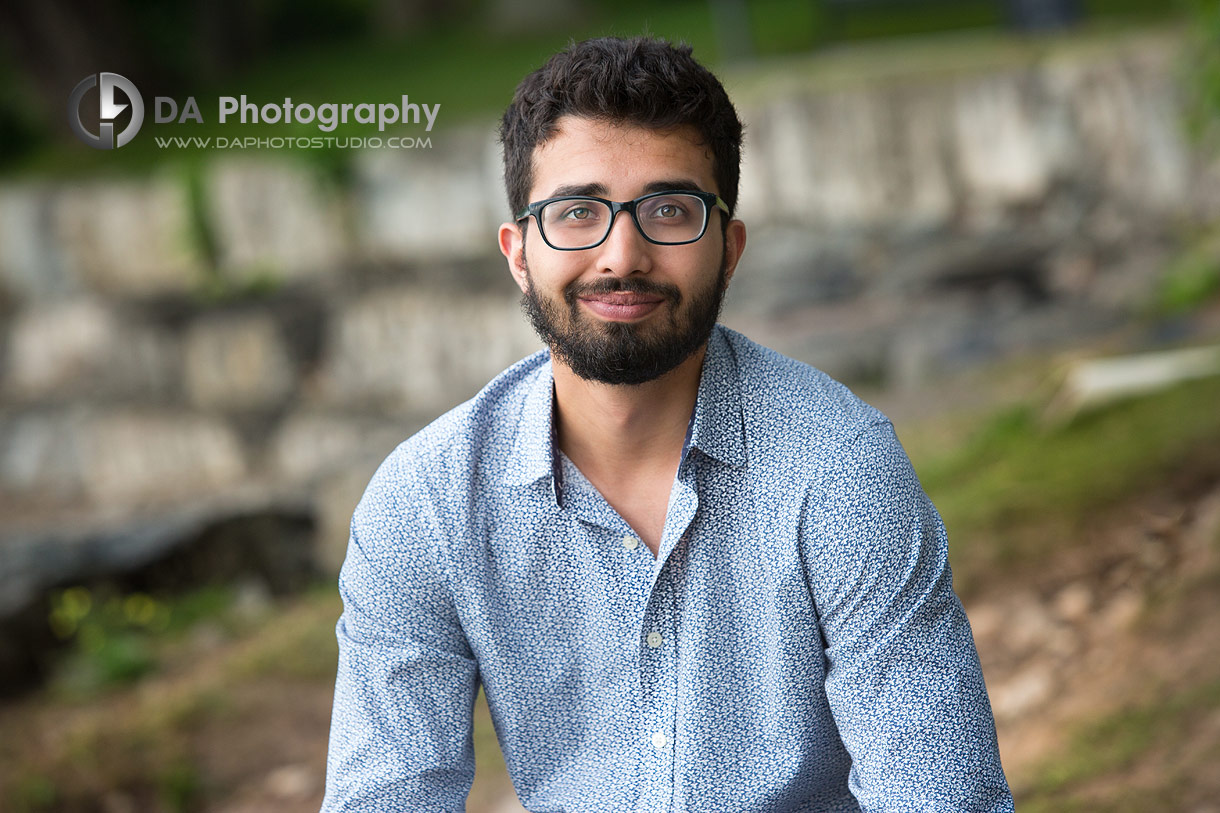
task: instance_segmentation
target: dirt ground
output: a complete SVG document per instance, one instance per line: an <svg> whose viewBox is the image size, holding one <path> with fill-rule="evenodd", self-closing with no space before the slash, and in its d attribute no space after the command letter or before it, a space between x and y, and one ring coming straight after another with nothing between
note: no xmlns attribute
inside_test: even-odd
<svg viewBox="0 0 1220 813"><path fill-rule="evenodd" d="M1054 558L1036 573L1018 572L992 583L967 604L996 715L1003 762L1018 801L1034 790L1035 779L1058 760L1079 759L1082 744L1074 735L1083 723L1117 715L1150 718L1179 726L1167 741L1152 731L1132 764L1116 765L1074 789L1071 798L1094 810L1141 809L1127 803L1144 792L1165 800L1161 810L1220 811L1220 706L1211 701L1220 680L1216 626L1220 619L1220 450L1200 450L1199 459L1188 464L1171 481L1099 518L1081 531L1088 542ZM1133 722L1126 733L1137 740L1140 735ZM1112 735L1125 735L1121 724Z"/></svg>

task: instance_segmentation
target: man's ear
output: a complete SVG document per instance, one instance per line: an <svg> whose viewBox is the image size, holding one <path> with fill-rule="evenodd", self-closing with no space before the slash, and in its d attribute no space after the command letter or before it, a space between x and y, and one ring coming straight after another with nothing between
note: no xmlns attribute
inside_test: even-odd
<svg viewBox="0 0 1220 813"><path fill-rule="evenodd" d="M726 289L734 273L738 263L744 251L746 242L746 227L743 221L737 220L730 220L726 227L725 234L725 283Z"/></svg>
<svg viewBox="0 0 1220 813"><path fill-rule="evenodd" d="M507 260L510 273L524 294L528 290L528 284L524 254L525 246L525 237L521 227L518 223L506 222L500 225L498 232L499 248Z"/></svg>

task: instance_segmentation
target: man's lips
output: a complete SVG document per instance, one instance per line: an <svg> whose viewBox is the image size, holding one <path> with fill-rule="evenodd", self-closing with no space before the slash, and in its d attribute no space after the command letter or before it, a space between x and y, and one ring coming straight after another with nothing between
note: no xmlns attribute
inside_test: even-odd
<svg viewBox="0 0 1220 813"><path fill-rule="evenodd" d="M594 313L604 318L626 320L638 318L648 314L665 301L660 295L629 292L608 292L582 295L577 297Z"/></svg>

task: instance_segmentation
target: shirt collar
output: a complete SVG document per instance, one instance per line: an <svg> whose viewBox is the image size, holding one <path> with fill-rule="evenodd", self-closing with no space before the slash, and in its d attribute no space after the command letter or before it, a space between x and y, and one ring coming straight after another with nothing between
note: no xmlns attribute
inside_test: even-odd
<svg viewBox="0 0 1220 813"><path fill-rule="evenodd" d="M546 476L553 476L554 465L553 406L554 389L552 365L549 357L531 376L521 408L506 476L510 484L517 485L531 484Z"/></svg>
<svg viewBox="0 0 1220 813"><path fill-rule="evenodd" d="M740 384L735 356L722 326L717 325L710 336L702 369L689 445L724 464L743 467L746 461ZM534 372L526 393L517 425L508 477L511 484L522 485L533 483L544 477L550 477L553 496L556 491L555 471L557 459L553 432L554 398L553 370L549 359Z"/></svg>
<svg viewBox="0 0 1220 813"><path fill-rule="evenodd" d="M698 393L690 445L722 463L734 466L744 466L746 462L741 385L734 353L722 326L716 325L710 336L704 361Z"/></svg>

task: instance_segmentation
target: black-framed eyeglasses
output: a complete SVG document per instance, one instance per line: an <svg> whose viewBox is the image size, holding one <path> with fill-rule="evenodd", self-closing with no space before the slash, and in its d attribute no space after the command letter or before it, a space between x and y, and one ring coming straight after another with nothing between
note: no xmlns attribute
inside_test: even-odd
<svg viewBox="0 0 1220 813"><path fill-rule="evenodd" d="M727 205L717 194L697 191L662 191L647 194L630 201L617 202L591 196L561 196L531 203L516 216L517 223L534 215L543 241L553 249L565 251L591 249L605 241L619 212L628 212L637 229L646 240L657 245L682 245L698 241L706 232L712 208L721 208L727 217L729 210Z"/></svg>

